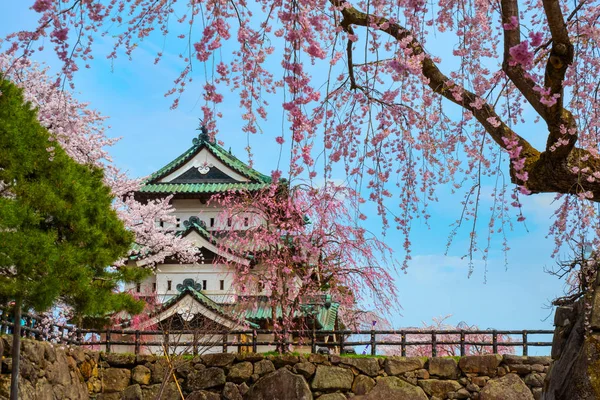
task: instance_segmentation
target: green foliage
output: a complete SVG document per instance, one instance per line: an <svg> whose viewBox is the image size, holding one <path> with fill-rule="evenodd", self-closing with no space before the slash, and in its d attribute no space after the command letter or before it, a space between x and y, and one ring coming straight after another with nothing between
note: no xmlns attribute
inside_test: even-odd
<svg viewBox="0 0 600 400"><path fill-rule="evenodd" d="M140 280L146 272L136 268L115 269L106 267L125 255L132 241L132 237L111 207L112 198L110 190L103 182L103 172L99 168L75 163L51 137L47 130L38 123L35 110L25 103L20 89L0 76L0 168L0 298L22 298L25 307L45 311L59 300L72 306L79 315L102 315L117 311L140 312L144 304L127 295L114 293L119 283Z"/></svg>

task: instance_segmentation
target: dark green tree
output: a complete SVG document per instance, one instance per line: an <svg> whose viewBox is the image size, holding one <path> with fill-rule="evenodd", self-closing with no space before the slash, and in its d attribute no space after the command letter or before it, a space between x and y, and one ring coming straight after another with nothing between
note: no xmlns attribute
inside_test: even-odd
<svg viewBox="0 0 600 400"><path fill-rule="evenodd" d="M101 316L124 310L131 313L139 313L144 305L127 295L115 293L120 282L139 281L146 271L136 268L110 268L114 262L125 255L133 237L126 229L111 206L112 198L110 190L103 182L103 170L93 166L78 164L65 153L38 122L35 109L25 102L20 89L0 75L0 297L14 300L13 355L11 389L11 400L18 398L18 385L21 325L21 309L31 309L41 312L46 311L59 301L73 307L78 316Z"/></svg>

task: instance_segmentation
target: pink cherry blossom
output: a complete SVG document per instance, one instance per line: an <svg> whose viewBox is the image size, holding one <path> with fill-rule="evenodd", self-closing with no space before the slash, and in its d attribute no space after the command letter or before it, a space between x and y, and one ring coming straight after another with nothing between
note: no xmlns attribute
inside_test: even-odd
<svg viewBox="0 0 600 400"><path fill-rule="evenodd" d="M7 58L2 69L18 75L44 46L62 61L61 84L76 84L75 74L94 57L136 57L139 42L163 35L171 53L180 54L180 75L164 89L176 108L190 79L200 79L207 88L202 94L201 112L211 131L218 135L217 120L228 98L236 99L244 124L241 132L252 139L272 113L271 98L279 99L284 115L281 131L273 133L289 156L273 175L294 180L332 180L338 174L372 203L384 229L394 226L404 236L400 245L410 259L411 227L418 218L425 222L442 186L462 195L463 210L450 236L470 225L468 257L472 257L482 228L486 236L500 233L503 250L508 248L503 234L515 219L522 219L518 195L549 192L561 194L550 233L559 248L573 237L600 246L600 229L593 204L600 199L600 181L597 177L600 118L597 88L600 65L598 54L600 7L596 2L484 1L387 1L323 0L227 2L192 0L168 3L142 0L102 0L93 2L36 0L31 2L40 19L35 27L8 35L0 45ZM85 144L70 125L61 124L54 136L75 158L85 162L105 158L103 146ZM465 224L466 220L481 222L482 183L491 185L492 207L487 223ZM49 108L39 112L48 127L58 118ZM94 138L95 130L89 127L81 131ZM552 178L556 168L560 168L560 181ZM168 53L161 48L152 60ZM395 197L394 206L390 206L389 193ZM96 114L84 117L100 122ZM112 49L102 55L107 43Z"/></svg>

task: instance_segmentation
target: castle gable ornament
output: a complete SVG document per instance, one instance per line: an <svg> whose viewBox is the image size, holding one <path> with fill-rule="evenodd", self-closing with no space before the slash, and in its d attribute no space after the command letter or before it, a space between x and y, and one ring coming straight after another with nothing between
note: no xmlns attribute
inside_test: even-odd
<svg viewBox="0 0 600 400"><path fill-rule="evenodd" d="M195 282L195 280L194 280L190 278L184 280L182 284L177 284L176 288L179 292L183 292L185 290L189 288L197 291L201 291L202 287L201 283Z"/></svg>

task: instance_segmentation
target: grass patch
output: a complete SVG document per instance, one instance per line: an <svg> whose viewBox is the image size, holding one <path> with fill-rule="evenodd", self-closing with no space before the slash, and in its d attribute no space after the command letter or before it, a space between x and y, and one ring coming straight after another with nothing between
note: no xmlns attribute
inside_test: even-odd
<svg viewBox="0 0 600 400"><path fill-rule="evenodd" d="M385 355L378 355L372 356L374 355L360 354L343 354L339 356L341 357L348 358L386 358L389 356Z"/></svg>
<svg viewBox="0 0 600 400"><path fill-rule="evenodd" d="M274 356L287 355L300 356L305 354L303 353L296 352L280 353L276 351L271 351L262 353L260 353L266 356Z"/></svg>

